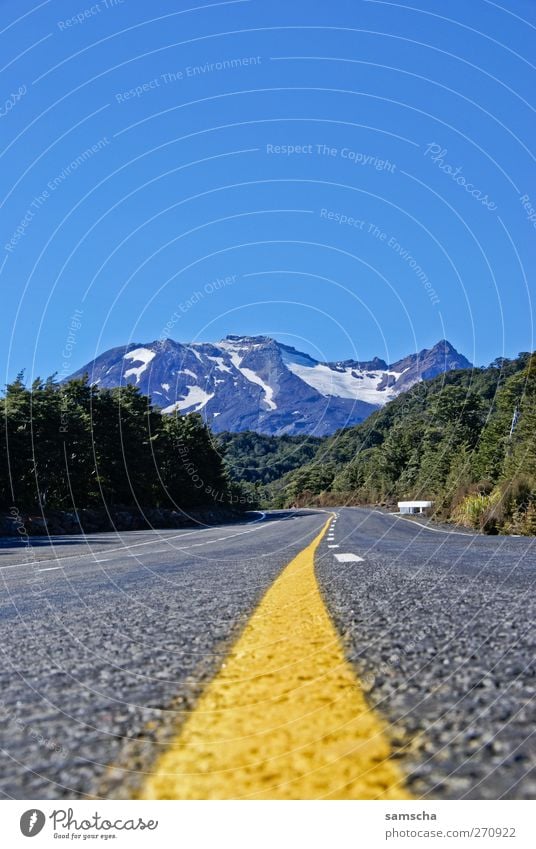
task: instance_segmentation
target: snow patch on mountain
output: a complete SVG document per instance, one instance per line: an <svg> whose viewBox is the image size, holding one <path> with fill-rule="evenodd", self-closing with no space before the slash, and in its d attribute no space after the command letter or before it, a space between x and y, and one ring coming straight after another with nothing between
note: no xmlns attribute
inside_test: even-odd
<svg viewBox="0 0 536 849"><path fill-rule="evenodd" d="M193 386L188 385L187 388L188 392L184 398L178 400L173 404L163 409L162 413L170 413L177 410L181 411L198 412L214 397L214 393L210 394L197 385Z"/></svg>
<svg viewBox="0 0 536 849"><path fill-rule="evenodd" d="M384 404L394 396L392 389L380 390L378 388L387 372L376 372L368 373L358 372L350 368L340 371L335 370L326 365L304 366L297 363L290 362L286 365L292 373L314 388L322 395L326 397L333 396L351 399L359 398L373 404ZM399 374L388 372L388 376L393 376L395 381Z"/></svg>
<svg viewBox="0 0 536 849"><path fill-rule="evenodd" d="M124 355L123 359L135 362L142 362L141 366L131 368L124 372L125 379L131 376L136 376L136 382L139 383L140 378L150 363L156 355L156 353L148 348L141 347L131 351Z"/></svg>
<svg viewBox="0 0 536 849"><path fill-rule="evenodd" d="M208 359L216 364L216 369L222 372L232 373L232 369L226 364L223 357L219 356L208 356Z"/></svg>
<svg viewBox="0 0 536 849"><path fill-rule="evenodd" d="M242 367L239 369L246 379L262 388L265 394L264 400L270 410L274 410L277 409L277 405L273 400L274 391L272 387L263 381L261 377L252 370L246 367Z"/></svg>
<svg viewBox="0 0 536 849"><path fill-rule="evenodd" d="M203 359L201 355L196 349L197 348L193 345L189 345L191 346L186 346L187 350L191 351L200 362L203 362Z"/></svg>

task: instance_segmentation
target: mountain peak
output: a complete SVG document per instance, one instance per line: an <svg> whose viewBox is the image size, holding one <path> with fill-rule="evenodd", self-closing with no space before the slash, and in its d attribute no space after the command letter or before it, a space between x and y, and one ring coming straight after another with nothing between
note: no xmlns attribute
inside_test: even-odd
<svg viewBox="0 0 536 849"><path fill-rule="evenodd" d="M438 341L435 345L433 345L430 351L443 350L457 354L459 353L452 344L447 339L443 339Z"/></svg>
<svg viewBox="0 0 536 849"><path fill-rule="evenodd" d="M144 344L134 343L108 351L75 373L74 378L88 372L92 383L106 388L133 382L165 413L179 412L199 412L215 431L236 431L253 430L269 434L306 434L325 435L362 421L374 411L421 380L428 379L451 369L472 367L470 363L446 340L389 365L377 357L367 361L347 360L324 362L268 336L228 334L221 342L182 343L168 338Z"/></svg>
<svg viewBox="0 0 536 849"><path fill-rule="evenodd" d="M228 342L246 344L267 344L271 343L275 344L275 340L270 337L262 335L258 336L240 335L228 334L221 342Z"/></svg>

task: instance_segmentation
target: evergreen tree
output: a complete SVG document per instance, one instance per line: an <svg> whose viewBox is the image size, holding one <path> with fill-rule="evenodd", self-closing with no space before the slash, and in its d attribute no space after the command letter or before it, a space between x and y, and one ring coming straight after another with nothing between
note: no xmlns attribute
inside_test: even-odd
<svg viewBox="0 0 536 849"><path fill-rule="evenodd" d="M220 449L213 442L209 431L199 416L164 416L155 410L148 399L133 384L106 391L89 385L86 379L74 380L58 385L53 377L45 381L36 379L29 390L21 373L7 388L2 404L3 419L1 432L0 497L3 509L15 506L19 509L78 509L91 506L126 507L176 506L182 508L218 503L247 503L247 497L241 498L237 484L231 489Z"/></svg>

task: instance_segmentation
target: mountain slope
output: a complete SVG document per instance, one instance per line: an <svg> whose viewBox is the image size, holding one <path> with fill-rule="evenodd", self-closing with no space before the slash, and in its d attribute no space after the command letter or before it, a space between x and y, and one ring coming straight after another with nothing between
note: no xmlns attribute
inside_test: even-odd
<svg viewBox="0 0 536 849"><path fill-rule="evenodd" d="M77 371L73 378L88 373L90 382L102 388L111 388L127 383L134 384L167 414L176 410L183 412L200 412L215 432L253 430L261 433L322 436L363 421L375 410L418 382L454 368L471 368L470 362L444 340L433 347L411 355L390 366L378 358L368 362L346 361L324 363L268 337L229 336L218 343L199 343L183 344L169 339L141 345L134 343L126 347L111 349Z"/></svg>
<svg viewBox="0 0 536 849"><path fill-rule="evenodd" d="M514 360L499 359L488 368L453 371L417 385L376 412L366 422L323 439L312 460L287 474L267 488L267 495L278 507L293 504L396 504L397 500L414 499L433 500L436 515L489 532L536 534L536 355L523 352Z"/></svg>
<svg viewBox="0 0 536 849"><path fill-rule="evenodd" d="M237 433L225 432L216 437L215 444L221 451L232 479L241 482L267 484L300 467L311 461L322 443L322 439L310 436L270 436L248 431Z"/></svg>

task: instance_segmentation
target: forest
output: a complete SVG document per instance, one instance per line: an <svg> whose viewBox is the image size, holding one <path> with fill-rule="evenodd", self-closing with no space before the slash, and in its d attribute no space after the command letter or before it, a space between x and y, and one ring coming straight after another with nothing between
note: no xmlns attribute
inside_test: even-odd
<svg viewBox="0 0 536 849"><path fill-rule="evenodd" d="M0 507L5 510L15 507L19 510L69 510L106 505L143 508L149 506L181 509L210 504L245 504L245 498L238 485L231 482L225 464L209 430L198 415L161 415L135 386L129 385L114 389L100 389L83 379L58 384L53 378L43 381L37 379L27 388L21 373L6 389L2 402L3 424L0 434Z"/></svg>
<svg viewBox="0 0 536 849"><path fill-rule="evenodd" d="M265 496L273 505L371 504L395 507L398 499L433 499L435 517L489 533L536 534L536 354L522 353L515 359L500 358L486 368L448 372L430 381L421 382L358 425L341 431L324 440L309 463L289 473L266 489Z"/></svg>
<svg viewBox="0 0 536 849"><path fill-rule="evenodd" d="M234 479L254 483L267 484L308 462L314 457L322 442L321 437L280 435L272 436L250 431L238 433L225 432L217 436L217 442L225 457L230 472Z"/></svg>

